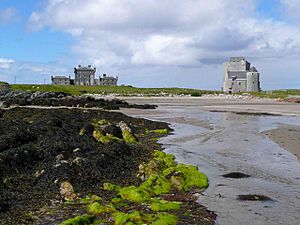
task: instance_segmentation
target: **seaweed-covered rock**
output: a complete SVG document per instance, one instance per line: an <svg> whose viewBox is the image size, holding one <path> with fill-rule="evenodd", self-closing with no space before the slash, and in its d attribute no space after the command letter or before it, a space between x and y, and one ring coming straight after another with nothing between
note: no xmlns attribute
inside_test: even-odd
<svg viewBox="0 0 300 225"><path fill-rule="evenodd" d="M145 128L152 129L167 128L168 124L130 117L120 113L95 110L67 109L44 109L14 108L7 110L0 110L0 217L0 221L6 224L16 224L21 215L28 210L34 210L48 203L49 199L55 199L59 196L61 183L65 181L69 182L78 195L88 194L93 190L100 192L100 186L107 181L123 185L137 181L136 174L138 165L150 157L152 149L147 145L129 145L124 141L112 141L109 145L100 143L92 135L95 128L92 124L95 119L105 119L115 126L121 121L132 124L134 132L142 133ZM62 199L70 199L63 195ZM81 133L81 129L86 130Z"/></svg>
<svg viewBox="0 0 300 225"><path fill-rule="evenodd" d="M8 89L4 89L6 90L0 91L0 101L4 101L3 106L8 107L14 105L25 106L29 105L42 106L55 106L78 107L90 108L94 107L112 110L122 108L142 108L147 109L151 108L153 109L157 107L154 105L138 105L134 104L132 105L122 100L114 99L110 100L100 99L96 99L90 96L73 96L65 93L59 92L39 92L41 91L32 92L16 90L17 91L12 91Z"/></svg>

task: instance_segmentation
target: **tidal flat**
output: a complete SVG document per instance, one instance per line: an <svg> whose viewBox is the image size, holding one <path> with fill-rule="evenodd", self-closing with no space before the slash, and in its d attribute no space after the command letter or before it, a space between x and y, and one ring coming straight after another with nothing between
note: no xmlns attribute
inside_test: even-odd
<svg viewBox="0 0 300 225"><path fill-rule="evenodd" d="M290 225L298 225L300 218L300 191L300 164L298 158L289 147L291 139L291 145L297 148L296 144L300 137L298 130L300 123L300 105L284 103L273 100L257 99L249 100L237 99L203 98L142 98L128 99L128 102L156 104L159 108L147 111L143 110L124 109L121 111L129 115L138 117L142 115L148 119L170 123L170 127L174 130L173 135L162 138L159 142L163 145L167 152L173 154L179 162L196 165L209 177L210 186L199 198L198 202L217 214L216 224L225 225L255 224ZM275 139L275 134L271 136L266 134L274 132L278 132L279 141Z"/></svg>

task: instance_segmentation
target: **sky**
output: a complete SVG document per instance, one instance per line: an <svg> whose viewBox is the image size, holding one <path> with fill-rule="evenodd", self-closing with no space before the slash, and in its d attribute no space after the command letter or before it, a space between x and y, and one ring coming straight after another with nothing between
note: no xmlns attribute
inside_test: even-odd
<svg viewBox="0 0 300 225"><path fill-rule="evenodd" d="M119 84L131 85L139 87L184 87L217 90L221 90L224 64L232 56L243 56L257 68L261 75L261 85L264 90L296 88L300 88L300 0L145 0L0 0L0 80L12 83L50 83L50 77L56 75L73 76L73 67L79 64L97 66L97 77L104 73L119 77Z"/></svg>

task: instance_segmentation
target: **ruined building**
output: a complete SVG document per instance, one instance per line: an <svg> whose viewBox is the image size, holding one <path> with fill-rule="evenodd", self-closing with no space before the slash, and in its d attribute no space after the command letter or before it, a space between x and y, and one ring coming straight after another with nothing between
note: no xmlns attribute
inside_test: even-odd
<svg viewBox="0 0 300 225"><path fill-rule="evenodd" d="M102 86L117 86L118 77L107 76L106 74L103 74L103 77L98 76L100 77L98 79L94 78L96 77L96 68L89 65L86 67L79 65L78 66L74 68L75 79L71 79L71 77L61 76L51 76L52 84L55 85L78 85L93 86L97 85Z"/></svg>
<svg viewBox="0 0 300 225"><path fill-rule="evenodd" d="M229 62L226 62L224 68L224 78L223 91L227 93L250 92L256 92L260 91L260 84L259 73L255 67L251 66L251 64L242 57L231 57Z"/></svg>

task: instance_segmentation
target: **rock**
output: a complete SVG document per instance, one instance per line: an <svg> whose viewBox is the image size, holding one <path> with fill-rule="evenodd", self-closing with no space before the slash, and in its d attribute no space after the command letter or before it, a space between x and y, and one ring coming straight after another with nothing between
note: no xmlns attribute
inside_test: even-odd
<svg viewBox="0 0 300 225"><path fill-rule="evenodd" d="M122 131L125 130L129 131L131 134L132 130L129 125L127 125L124 121L120 121L118 125L118 126Z"/></svg>
<svg viewBox="0 0 300 225"><path fill-rule="evenodd" d="M77 157L71 162L77 165L81 165L81 162L84 160L80 157Z"/></svg>
<svg viewBox="0 0 300 225"><path fill-rule="evenodd" d="M273 201L270 197L262 195L258 195L254 194L255 195L249 194L247 195L238 195L238 198L236 199L243 201Z"/></svg>
<svg viewBox="0 0 300 225"><path fill-rule="evenodd" d="M64 158L63 154L60 154L55 157L57 162L58 162L64 159Z"/></svg>
<svg viewBox="0 0 300 225"><path fill-rule="evenodd" d="M107 134L111 134L113 136L121 139L123 138L122 133L122 132L121 128L114 125L106 125L100 128L103 133L107 135Z"/></svg>
<svg viewBox="0 0 300 225"><path fill-rule="evenodd" d="M78 152L82 149L79 148L77 148L73 150L74 153Z"/></svg>
<svg viewBox="0 0 300 225"><path fill-rule="evenodd" d="M75 192L73 187L71 183L67 181L65 181L61 183L60 189L60 193L61 197L65 199L66 200L73 200L77 198L77 194Z"/></svg>
<svg viewBox="0 0 300 225"><path fill-rule="evenodd" d="M243 173L237 172L232 172L227 174L222 175L223 177L228 178L240 179L241 178L247 178L251 176Z"/></svg>
<svg viewBox="0 0 300 225"><path fill-rule="evenodd" d="M36 170L35 177L37 177L37 178L41 176L45 173L45 170L38 170L37 172Z"/></svg>

